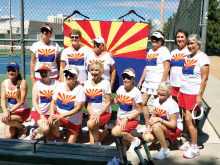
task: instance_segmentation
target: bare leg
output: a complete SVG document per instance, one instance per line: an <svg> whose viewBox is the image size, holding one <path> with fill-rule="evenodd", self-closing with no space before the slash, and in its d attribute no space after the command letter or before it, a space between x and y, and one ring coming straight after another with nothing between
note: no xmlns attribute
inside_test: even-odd
<svg viewBox="0 0 220 165"><path fill-rule="evenodd" d="M197 144L197 128L195 124L195 120L192 119L191 115L192 111L186 110L185 113L186 114L185 117L186 125L188 129L189 135L192 141L192 144Z"/></svg>
<svg viewBox="0 0 220 165"><path fill-rule="evenodd" d="M95 123L95 120L90 119L87 123L87 127L89 128L90 136L90 144L94 144L94 141L99 141L99 126L100 124L99 123Z"/></svg>
<svg viewBox="0 0 220 165"><path fill-rule="evenodd" d="M78 133L74 134L74 133L68 130L67 129L66 139L65 137L65 142L72 143L76 143L77 137L78 137Z"/></svg>
<svg viewBox="0 0 220 165"><path fill-rule="evenodd" d="M131 141L135 141L136 140L134 136L129 133L125 132L121 130L120 126L116 125L112 130L112 135L115 136L123 136L123 139L127 140L131 142Z"/></svg>
<svg viewBox="0 0 220 165"><path fill-rule="evenodd" d="M166 127L159 123L157 123L153 125L152 128L153 132L155 136L158 140L160 144L163 149L167 150L167 147L165 137L166 131Z"/></svg>
<svg viewBox="0 0 220 165"><path fill-rule="evenodd" d="M22 123L21 125L22 121L22 120L20 116L12 114L11 117L11 121L7 123L3 123L6 125L10 126L11 127L15 127L19 129L23 128L22 127Z"/></svg>
<svg viewBox="0 0 220 165"><path fill-rule="evenodd" d="M38 120L37 123L39 127L36 129L34 131L35 134L39 133L43 133L45 136L49 131L49 125L46 125L42 123L42 120Z"/></svg>
<svg viewBox="0 0 220 165"><path fill-rule="evenodd" d="M4 128L4 134L5 138L10 139L14 136L16 131L15 128L16 127L10 127L12 126L5 125Z"/></svg>
<svg viewBox="0 0 220 165"><path fill-rule="evenodd" d="M145 120L146 125L148 125L148 123L150 116L149 110L147 104L147 103L151 95L150 95L146 93L142 93L143 103L142 104L142 108Z"/></svg>

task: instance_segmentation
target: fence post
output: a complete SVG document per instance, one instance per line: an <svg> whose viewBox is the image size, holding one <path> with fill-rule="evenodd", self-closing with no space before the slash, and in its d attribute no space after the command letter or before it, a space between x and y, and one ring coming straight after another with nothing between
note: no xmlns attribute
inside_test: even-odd
<svg viewBox="0 0 220 165"><path fill-rule="evenodd" d="M208 13L209 0L203 0L203 10L202 25L202 38L201 36L202 42L202 48L201 48L204 53L206 49L206 41L207 27Z"/></svg>
<svg viewBox="0 0 220 165"><path fill-rule="evenodd" d="M24 35L24 8L23 4L24 6L23 0L20 0L20 24L21 34L20 38L21 50L21 60L22 72L22 76L24 80L25 78L25 50Z"/></svg>

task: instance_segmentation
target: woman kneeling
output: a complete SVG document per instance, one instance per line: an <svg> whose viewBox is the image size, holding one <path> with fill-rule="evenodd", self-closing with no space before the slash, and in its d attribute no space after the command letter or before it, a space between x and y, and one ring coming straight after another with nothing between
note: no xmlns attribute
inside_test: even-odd
<svg viewBox="0 0 220 165"><path fill-rule="evenodd" d="M154 100L153 109L153 113L149 121L149 125L148 125L146 130L143 135L143 139L148 142L152 142L156 140L158 140L161 146L161 148L159 152L153 157L156 159L164 159L170 157L170 151L167 147L166 140L165 138L170 138L168 139L172 142L181 134L183 127L180 117L179 113L179 109L177 103L170 97L171 87L169 83L167 82L161 82L158 88L158 98Z"/></svg>

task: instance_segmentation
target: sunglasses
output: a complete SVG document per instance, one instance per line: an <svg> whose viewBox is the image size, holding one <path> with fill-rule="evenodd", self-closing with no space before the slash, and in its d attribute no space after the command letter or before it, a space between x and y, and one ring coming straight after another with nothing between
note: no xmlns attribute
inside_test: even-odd
<svg viewBox="0 0 220 165"><path fill-rule="evenodd" d="M157 41L161 39L156 37L152 36L154 37L151 37L151 40L156 40Z"/></svg>
<svg viewBox="0 0 220 165"><path fill-rule="evenodd" d="M70 36L71 39L79 39L79 36Z"/></svg>
<svg viewBox="0 0 220 165"><path fill-rule="evenodd" d="M74 76L74 74L69 73L65 73L65 75L63 76L68 77L69 76L71 78L75 77Z"/></svg>
<svg viewBox="0 0 220 165"><path fill-rule="evenodd" d="M123 74L122 77L123 81L126 77L128 80L131 80L132 77L127 74Z"/></svg>
<svg viewBox="0 0 220 165"><path fill-rule="evenodd" d="M41 31L42 33L46 32L46 33L50 32L50 30L44 27L40 29L42 30Z"/></svg>
<svg viewBox="0 0 220 165"><path fill-rule="evenodd" d="M16 72L16 70L14 69L7 69L7 72Z"/></svg>
<svg viewBox="0 0 220 165"><path fill-rule="evenodd" d="M40 70L40 72L39 70L40 74L45 74L49 71L47 70Z"/></svg>

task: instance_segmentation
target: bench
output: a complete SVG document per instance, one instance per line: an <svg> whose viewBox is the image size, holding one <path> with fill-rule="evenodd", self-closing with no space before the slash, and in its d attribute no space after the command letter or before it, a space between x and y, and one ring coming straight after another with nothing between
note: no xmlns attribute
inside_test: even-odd
<svg viewBox="0 0 220 165"><path fill-rule="evenodd" d="M72 144L63 142L48 142L40 141L36 144L36 140L31 141L16 139L0 139L0 161L19 162L27 163L44 164L58 164L67 165L71 164L78 165L78 164L83 165L105 165L115 157L117 158L119 157L117 149L115 146L102 146L83 144L76 143ZM35 146L36 148L35 153L34 150Z"/></svg>

